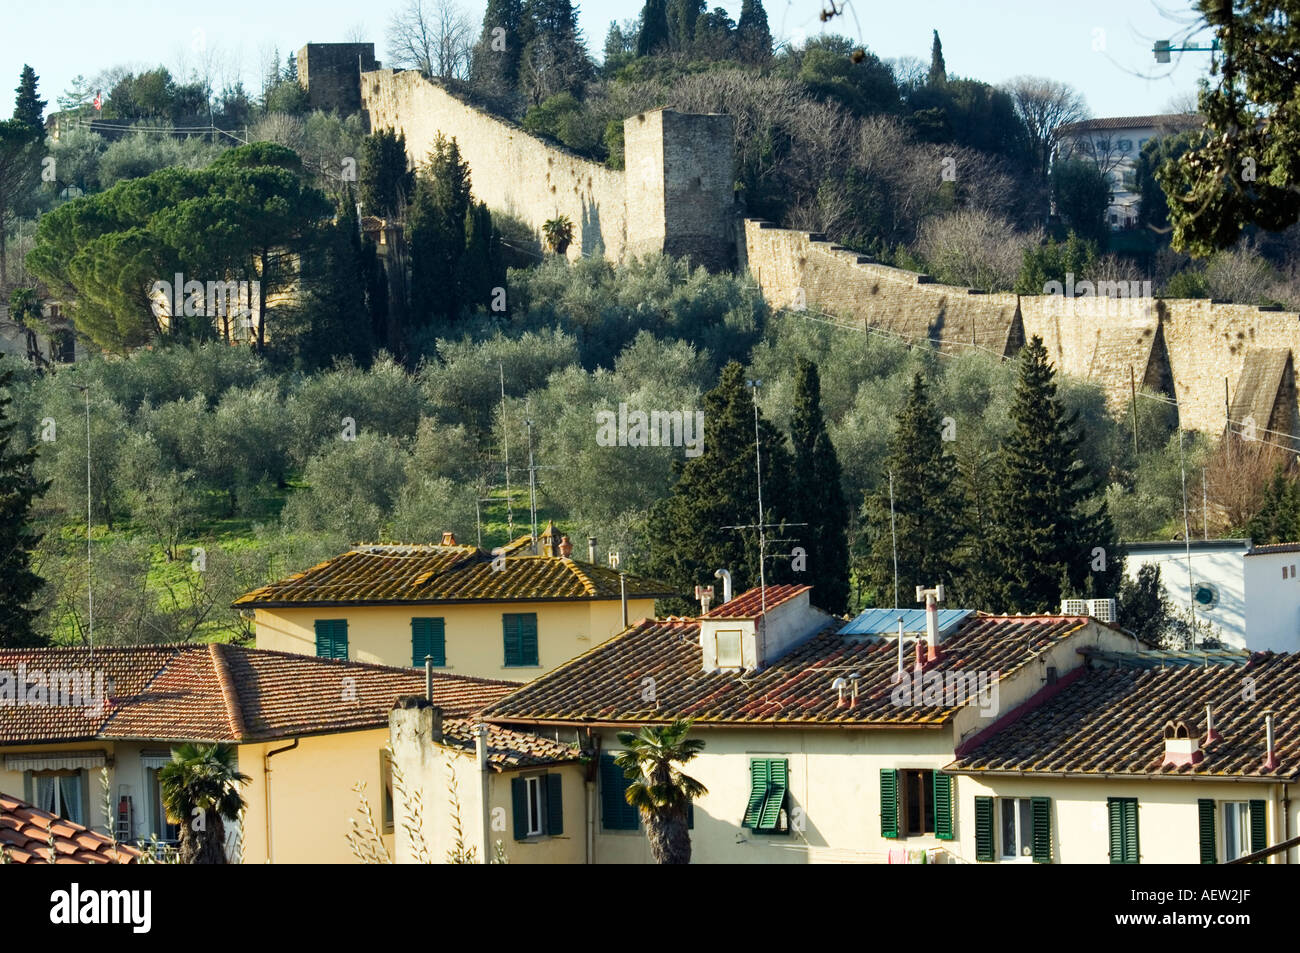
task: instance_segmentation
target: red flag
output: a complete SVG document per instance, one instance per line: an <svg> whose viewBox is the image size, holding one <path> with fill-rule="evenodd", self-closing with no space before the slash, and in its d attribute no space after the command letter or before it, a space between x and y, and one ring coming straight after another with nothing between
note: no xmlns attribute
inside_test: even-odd
<svg viewBox="0 0 1300 953"><path fill-rule="evenodd" d="M98 111L102 111L102 91L97 94L93 101L93 105L94 109Z"/></svg>

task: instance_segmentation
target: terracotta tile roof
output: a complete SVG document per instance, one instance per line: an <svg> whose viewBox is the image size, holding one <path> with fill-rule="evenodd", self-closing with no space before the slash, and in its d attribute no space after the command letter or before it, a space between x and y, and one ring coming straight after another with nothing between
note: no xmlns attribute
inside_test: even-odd
<svg viewBox="0 0 1300 953"><path fill-rule="evenodd" d="M0 673L17 672L22 665L31 679L34 671L104 671L108 707L88 714L86 708L63 705L0 705L0 744L25 744L91 739L135 738L174 741L249 741L386 726L389 709L397 695L424 693L424 675L421 671L219 644L97 648L92 657L86 648L0 649ZM434 673L434 699L449 715L468 715L518 689L519 683Z"/></svg>
<svg viewBox="0 0 1300 953"><path fill-rule="evenodd" d="M74 822L34 807L14 797L0 793L0 848L10 863L35 864L91 864L134 863L141 851L126 845L114 846L109 838ZM54 836L54 857L51 861L49 839L52 832Z"/></svg>
<svg viewBox="0 0 1300 953"><path fill-rule="evenodd" d="M1092 667L1060 692L959 757L950 769L971 772L1040 772L1118 775L1228 776L1254 778L1294 778L1300 770L1300 655L1263 654L1253 656L1248 665L1177 666L1153 669ZM1165 722L1184 720L1201 741L1204 760L1193 766L1163 767ZM1265 769L1265 710L1274 710L1275 752L1280 762L1276 770ZM1205 746L1205 704L1211 704L1214 727L1221 738ZM1254 687L1254 700L1243 699L1245 685Z"/></svg>
<svg viewBox="0 0 1300 953"><path fill-rule="evenodd" d="M755 619L762 615L764 600L767 610L789 601L804 592L811 591L812 586L804 585L783 584L766 587L765 593L758 588L752 589L709 611L703 618L714 619Z"/></svg>
<svg viewBox="0 0 1300 953"><path fill-rule="evenodd" d="M1099 131L1117 131L1153 127L1164 130L1182 130L1202 127L1204 118L1199 113L1181 113L1175 114L1151 115L1092 119L1062 125L1056 128L1057 136L1070 136Z"/></svg>
<svg viewBox="0 0 1300 953"><path fill-rule="evenodd" d="M1251 547L1245 554L1246 556L1257 555L1276 554L1300 552L1300 542L1291 542L1287 543L1283 543L1256 545Z"/></svg>
<svg viewBox="0 0 1300 953"><path fill-rule="evenodd" d="M838 620L758 672L739 674L703 671L697 619L641 620L624 632L532 682L483 711L483 718L499 723L598 722L629 723L658 722L686 716L704 724L833 725L910 724L944 724L954 716L957 706L896 706L891 701L897 650L894 641L838 634L844 623ZM1095 622L1079 617L997 617L971 614L943 641L943 657L926 671L971 670L1010 675L1061 640ZM833 679L859 672L857 705L841 708ZM646 677L653 678L655 702L643 701Z"/></svg>
<svg viewBox="0 0 1300 953"><path fill-rule="evenodd" d="M333 605L571 600L605 600L621 598L618 571L559 556L506 555L502 571L492 569L493 554L468 546L416 545L362 545L315 567L246 594L234 603L237 608ZM665 583L627 575L627 593L630 598L662 598L676 595ZM515 540L506 552L517 551Z"/></svg>
<svg viewBox="0 0 1300 953"><path fill-rule="evenodd" d="M578 761L580 756L579 748L533 734L522 732L495 725L489 725L487 741L489 762L496 771ZM443 723L444 743L471 752L476 750L474 723L465 719L445 719Z"/></svg>

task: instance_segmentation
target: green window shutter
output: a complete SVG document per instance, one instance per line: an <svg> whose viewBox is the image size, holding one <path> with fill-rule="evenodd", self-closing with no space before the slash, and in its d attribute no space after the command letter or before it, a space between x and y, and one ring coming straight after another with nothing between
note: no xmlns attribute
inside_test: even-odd
<svg viewBox="0 0 1300 953"><path fill-rule="evenodd" d="M768 761L769 782L764 802L760 809L756 830L776 833L779 829L780 814L784 804L788 787L788 759L774 759Z"/></svg>
<svg viewBox="0 0 1300 953"><path fill-rule="evenodd" d="M347 620L315 620L316 654L318 658L348 659Z"/></svg>
<svg viewBox="0 0 1300 953"><path fill-rule="evenodd" d="M1139 864L1138 805L1137 798L1108 798L1110 854L1110 862L1120 864Z"/></svg>
<svg viewBox="0 0 1300 953"><path fill-rule="evenodd" d="M525 780L521 778L512 778L511 785L514 837L517 841L527 838L528 824L528 803L527 786Z"/></svg>
<svg viewBox="0 0 1300 953"><path fill-rule="evenodd" d="M1051 863L1052 855L1051 820L1050 797L1032 797L1031 802L1031 843L1033 860L1037 863Z"/></svg>
<svg viewBox="0 0 1300 953"><path fill-rule="evenodd" d="M743 826L752 829L757 827L760 814L766 799L767 792L770 782L770 762L765 759L752 759L751 764L751 793L744 815Z"/></svg>
<svg viewBox="0 0 1300 953"><path fill-rule="evenodd" d="M1250 808L1250 836L1252 853L1263 850L1267 847L1266 810L1266 802L1262 800L1252 800L1249 802Z"/></svg>
<svg viewBox="0 0 1300 953"><path fill-rule="evenodd" d="M687 821L688 830L693 830L694 826L694 812L693 801L688 802Z"/></svg>
<svg viewBox="0 0 1300 953"><path fill-rule="evenodd" d="M445 627L443 618L412 618L412 651L413 667L424 668L426 656L432 656L432 664L436 667L445 667Z"/></svg>
<svg viewBox="0 0 1300 953"><path fill-rule="evenodd" d="M1121 799L1107 798L1109 829L1109 850L1110 862L1114 864L1123 863L1123 813Z"/></svg>
<svg viewBox="0 0 1300 953"><path fill-rule="evenodd" d="M933 799L935 818L935 835L937 839L950 840L954 837L952 812L952 776L936 771L933 775Z"/></svg>
<svg viewBox="0 0 1300 953"><path fill-rule="evenodd" d="M1135 864L1139 863L1138 799L1134 798L1126 799L1124 825L1125 847L1125 863Z"/></svg>
<svg viewBox="0 0 1300 953"><path fill-rule="evenodd" d="M639 811L626 802L626 791L630 781L624 777L623 770L615 764L615 755L602 753L600 761L600 778L603 828L609 830L636 830L639 826Z"/></svg>
<svg viewBox="0 0 1300 953"><path fill-rule="evenodd" d="M989 862L994 861L993 829L993 798L988 796L978 796L974 798L976 861Z"/></svg>
<svg viewBox="0 0 1300 953"><path fill-rule="evenodd" d="M546 834L556 836L563 834L562 774L545 774L546 800Z"/></svg>
<svg viewBox="0 0 1300 953"><path fill-rule="evenodd" d="M1216 809L1216 802L1212 799L1198 799L1200 862L1204 864L1217 864Z"/></svg>
<svg viewBox="0 0 1300 953"><path fill-rule="evenodd" d="M880 800L881 836L885 838L898 838L898 776L899 772L895 769L880 769Z"/></svg>
<svg viewBox="0 0 1300 953"><path fill-rule="evenodd" d="M519 616L512 614L503 614L504 666L517 666L522 664L520 660Z"/></svg>
<svg viewBox="0 0 1300 953"><path fill-rule="evenodd" d="M536 614L530 613L519 616L520 633L519 638L521 665L532 666L539 665L537 619Z"/></svg>

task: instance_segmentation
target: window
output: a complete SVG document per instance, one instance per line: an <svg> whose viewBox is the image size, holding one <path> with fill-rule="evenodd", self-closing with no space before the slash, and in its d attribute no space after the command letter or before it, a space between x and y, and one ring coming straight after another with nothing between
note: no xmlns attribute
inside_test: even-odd
<svg viewBox="0 0 1300 953"><path fill-rule="evenodd" d="M1000 836L1000 857L1005 860L1032 856L1031 836L1031 806L1028 798L999 798Z"/></svg>
<svg viewBox="0 0 1300 953"><path fill-rule="evenodd" d="M436 667L446 666L445 645L445 626L443 618L413 618L411 622L412 628L412 666L418 668L424 668L426 656L432 656L432 665Z"/></svg>
<svg viewBox="0 0 1300 953"><path fill-rule="evenodd" d="M380 759L381 786L383 793L382 829L385 834L393 832L395 827L394 818L394 805L392 771L391 759L387 750L379 751Z"/></svg>
<svg viewBox="0 0 1300 953"><path fill-rule="evenodd" d="M179 824L170 822L163 803L159 778L159 767L146 768L146 774L149 799L149 834L156 836L160 842L170 843L179 843Z"/></svg>
<svg viewBox="0 0 1300 953"><path fill-rule="evenodd" d="M726 630L716 632L717 664L719 668L734 667L739 667L743 666L741 642L741 632L737 630Z"/></svg>
<svg viewBox="0 0 1300 953"><path fill-rule="evenodd" d="M954 839L954 832L952 817L952 777L929 769L882 769L880 786L882 837L891 838L932 834L940 840Z"/></svg>
<svg viewBox="0 0 1300 953"><path fill-rule="evenodd" d="M1109 830L1109 845L1110 863L1115 864L1139 864L1138 811L1138 802L1136 798L1108 798Z"/></svg>
<svg viewBox="0 0 1300 953"><path fill-rule="evenodd" d="M752 829L757 833L775 834L788 832L788 824L783 822L788 784L788 759L752 759L750 764L751 782L751 791L744 815L743 826Z"/></svg>
<svg viewBox="0 0 1300 953"><path fill-rule="evenodd" d="M504 666L539 666L538 647L537 618L535 612L522 614L503 614Z"/></svg>
<svg viewBox="0 0 1300 953"><path fill-rule="evenodd" d="M933 770L906 770L900 772L901 790L900 804L902 808L900 823L903 834L913 836L934 832Z"/></svg>
<svg viewBox="0 0 1300 953"><path fill-rule="evenodd" d="M316 654L317 658L326 658L348 660L348 650L347 620L343 619L336 620L315 620Z"/></svg>
<svg viewBox="0 0 1300 953"><path fill-rule="evenodd" d="M35 796L34 806L82 825L87 825L83 772L79 770L30 771Z"/></svg>
<svg viewBox="0 0 1300 953"><path fill-rule="evenodd" d="M1223 804L1224 828L1223 832L1225 860L1230 861L1249 853L1249 802L1228 802Z"/></svg>
<svg viewBox="0 0 1300 953"><path fill-rule="evenodd" d="M557 774L543 774L511 779L512 804L514 819L514 838L520 840L540 836L557 836L563 833L562 775Z"/></svg>

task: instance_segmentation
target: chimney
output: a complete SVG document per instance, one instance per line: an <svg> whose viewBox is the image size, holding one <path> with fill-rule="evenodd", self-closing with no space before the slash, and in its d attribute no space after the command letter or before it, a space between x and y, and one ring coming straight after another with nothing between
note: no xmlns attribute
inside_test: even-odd
<svg viewBox="0 0 1300 953"><path fill-rule="evenodd" d="M937 603L944 600L944 589L941 583L931 589L927 589L921 586L916 587L916 598L918 602L924 601L926 608L927 642L927 655L928 661L937 661L941 656Z"/></svg>
<svg viewBox="0 0 1300 953"><path fill-rule="evenodd" d="M845 689L847 686L847 681L844 677L840 676L834 679L831 687L837 691L837 703L839 707L846 707L847 703L845 696Z"/></svg>
<svg viewBox="0 0 1300 953"><path fill-rule="evenodd" d="M851 687L851 696L850 707L855 707L858 695L858 681L860 677L859 672L853 672L848 676Z"/></svg>
<svg viewBox="0 0 1300 953"><path fill-rule="evenodd" d="M540 545L540 549L537 551L539 555L553 557L557 555L556 542L556 533L553 521L549 521L539 539Z"/></svg>
<svg viewBox="0 0 1300 953"><path fill-rule="evenodd" d="M1197 737L1192 734L1185 721L1171 721L1166 722L1164 729L1165 752L1162 767L1177 767L1194 765L1203 761L1203 753L1200 749Z"/></svg>
<svg viewBox="0 0 1300 953"><path fill-rule="evenodd" d="M1265 770L1270 771L1276 770L1280 762L1276 757L1274 751L1274 729L1273 720L1274 712L1270 710L1265 711L1266 735L1266 757L1263 766Z"/></svg>
<svg viewBox="0 0 1300 953"><path fill-rule="evenodd" d="M587 538L589 563L595 564L597 560L597 539L594 535Z"/></svg>
<svg viewBox="0 0 1300 953"><path fill-rule="evenodd" d="M432 725L431 736L431 740L435 743L440 745L443 741L444 736L443 729L443 711L440 706L434 705L431 708L431 721Z"/></svg>
<svg viewBox="0 0 1300 953"><path fill-rule="evenodd" d="M714 590L712 586L707 587L703 587L696 585L694 591L695 598L701 603L701 615L707 615L710 604L714 596Z"/></svg>
<svg viewBox="0 0 1300 953"><path fill-rule="evenodd" d="M559 555L566 559L571 558L573 547L567 535L563 535L559 545Z"/></svg>
<svg viewBox="0 0 1300 953"><path fill-rule="evenodd" d="M719 569L714 572L715 577L723 580L723 596L721 604L725 604L731 601L732 597L732 582L730 572L726 569Z"/></svg>
<svg viewBox="0 0 1300 953"><path fill-rule="evenodd" d="M446 546L456 546L457 542L454 533L450 531L444 531L442 535L442 541L441 545Z"/></svg>
<svg viewBox="0 0 1300 953"><path fill-rule="evenodd" d="M1213 727L1212 712L1211 705L1207 703L1205 707L1207 730L1204 745L1207 746L1213 742L1220 740L1221 736Z"/></svg>

